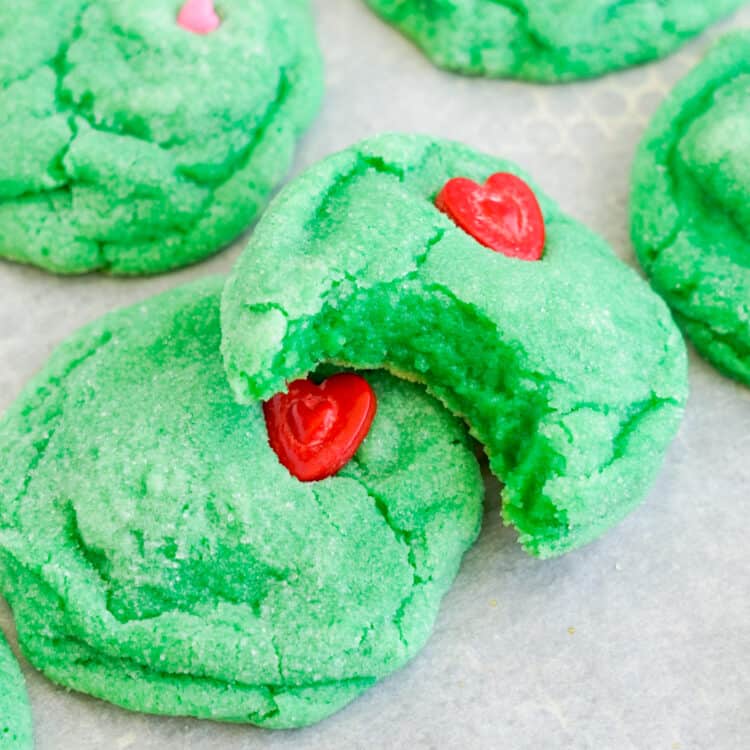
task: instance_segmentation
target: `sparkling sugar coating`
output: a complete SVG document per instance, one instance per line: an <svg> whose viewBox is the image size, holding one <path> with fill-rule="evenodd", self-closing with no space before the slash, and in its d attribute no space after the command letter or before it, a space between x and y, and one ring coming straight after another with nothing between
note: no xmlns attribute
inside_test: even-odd
<svg viewBox="0 0 750 750"><path fill-rule="evenodd" d="M428 639L442 597L456 575L463 553L475 540L481 520L483 488L478 465L463 427L420 387L381 373L367 373L380 405L372 429L352 461L334 478L304 484L291 476L270 448L261 405L238 406L226 381L220 355L219 298L223 279L215 278L187 286L102 318L61 345L0 423L0 588L13 608L22 649L32 664L58 683L137 711L258 724L270 728L302 726L330 715L415 655Z"/></svg>
<svg viewBox="0 0 750 750"><path fill-rule="evenodd" d="M632 237L640 261L656 289L670 305L676 319L701 354L727 374L750 386L750 32L728 35L713 48L705 59L673 90L656 115L640 145L633 170L631 210Z"/></svg>
<svg viewBox="0 0 750 750"><path fill-rule="evenodd" d="M33 264L54 272L71 274L102 270L117 274L153 274L197 261L221 249L250 225L290 166L296 140L316 113L322 92L321 62L307 0L271 3L260 0L223 0L221 26L209 35L190 34L177 24L178 6L171 0L23 0L0 3L0 257Z"/></svg>

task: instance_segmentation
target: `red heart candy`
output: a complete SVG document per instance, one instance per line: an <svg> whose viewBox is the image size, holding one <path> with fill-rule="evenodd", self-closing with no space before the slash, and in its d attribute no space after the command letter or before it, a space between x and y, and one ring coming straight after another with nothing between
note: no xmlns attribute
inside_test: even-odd
<svg viewBox="0 0 750 750"><path fill-rule="evenodd" d="M332 377L318 385L309 380L297 380L290 384L287 393L275 396L263 405L270 444L282 464L296 477L302 481L317 481L334 475L350 461L369 432L377 407L376 397L368 382L356 374L344 373Z"/></svg>
<svg viewBox="0 0 750 750"><path fill-rule="evenodd" d="M435 201L437 208L448 215L458 226L486 247L510 257L531 261L539 260L543 254L545 242L545 226L542 211L534 193L526 183L515 175L507 173L498 173L491 176L483 186L465 178L450 179L445 185Z"/></svg>
<svg viewBox="0 0 750 750"><path fill-rule="evenodd" d="M213 0L186 0L186 1L179 12L177 20L179 26L194 33L203 35L208 34L216 30L220 26L221 21L215 10L214 4Z"/></svg>

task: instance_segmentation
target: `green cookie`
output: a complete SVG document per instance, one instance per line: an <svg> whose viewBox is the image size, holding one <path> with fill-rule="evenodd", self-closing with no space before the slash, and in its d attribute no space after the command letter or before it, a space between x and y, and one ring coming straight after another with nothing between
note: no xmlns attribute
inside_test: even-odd
<svg viewBox="0 0 750 750"><path fill-rule="evenodd" d="M365 0L375 11L417 43L434 63L443 68L471 75L518 78L543 82L557 82L596 76L665 56L710 24L744 4L747 0L631 0L616 2L612 0Z"/></svg>
<svg viewBox="0 0 750 750"><path fill-rule="evenodd" d="M15 613L21 646L32 663L56 682L135 710L283 727L306 725L332 713L413 657L427 640L440 603L480 525L483 488L477 462L462 426L419 387L377 372L367 375L380 400L376 421L353 461L334 478L305 485L291 476L271 450L260 403L241 407L232 398L220 357L219 301L222 279L210 279L103 318L65 342L0 423L0 582Z"/></svg>
<svg viewBox="0 0 750 750"><path fill-rule="evenodd" d="M458 144L415 136L387 135L359 144L315 166L283 191L262 219L225 288L222 306L223 350L229 379L240 401L262 399L284 389L285 383L328 361L365 368L382 367L422 382L455 413L464 417L488 453L493 471L504 483L504 517L518 528L525 549L544 558L587 543L618 521L643 499L680 421L687 392L685 347L664 303L600 239L538 192L547 223L546 253L540 262L520 261L486 249L434 207L434 198L449 179L461 175L482 183L494 172L518 172L517 166Z"/></svg>
<svg viewBox="0 0 750 750"><path fill-rule="evenodd" d="M104 270L117 274L152 274L198 261L235 239L255 218L290 165L296 140L317 110L322 88L321 65L307 0L268 3L261 0L224 0L217 4L222 26L206 36L187 31L176 23L183 0L4 0L0 5L0 137L4 145L0 157L0 256L67 274Z"/></svg>
<svg viewBox="0 0 750 750"><path fill-rule="evenodd" d="M672 307L675 317L699 351L724 372L750 386L750 32L728 36L715 46L703 62L678 85L659 110L639 148L633 172L632 215L632 235L638 256L656 289Z"/></svg>
<svg viewBox="0 0 750 750"><path fill-rule="evenodd" d="M0 635L0 750L29 750L33 747L31 713L23 679L17 663L4 638Z"/></svg>

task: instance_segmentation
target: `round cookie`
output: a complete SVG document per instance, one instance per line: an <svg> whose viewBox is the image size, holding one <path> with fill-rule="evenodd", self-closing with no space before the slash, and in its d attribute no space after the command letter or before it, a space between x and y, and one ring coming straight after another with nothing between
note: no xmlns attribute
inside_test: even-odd
<svg viewBox="0 0 750 750"><path fill-rule="evenodd" d="M495 77L510 77L542 82L557 82L596 76L665 56L691 37L743 4L744 0L632 0L625 2L604 0L365 0L377 13L409 37L440 67L465 74Z"/></svg>
<svg viewBox="0 0 750 750"><path fill-rule="evenodd" d="M32 663L56 682L135 710L259 724L270 728L302 726L328 716L413 656L427 639L440 603L481 523L483 488L478 464L463 427L421 388L380 372L366 375L380 400L375 421L354 459L335 477L305 484L292 477L269 447L261 404L238 406L227 384L220 355L219 299L223 279L210 279L105 317L62 345L0 423L0 582L15 613L21 647Z"/></svg>
<svg viewBox="0 0 750 750"><path fill-rule="evenodd" d="M654 286L671 307L678 323L692 340L699 352L725 373L750 386L750 160L750 33L745 32L724 37L710 52L703 62L675 87L654 118L638 150L633 171L632 210L632 235L638 257Z"/></svg>
<svg viewBox="0 0 750 750"><path fill-rule="evenodd" d="M458 144L419 136L385 135L355 146L320 163L286 188L264 215L226 285L222 305L223 350L229 378L239 400L265 399L326 360L355 367L383 367L424 384L454 412L467 420L474 436L485 446L494 472L504 483L504 518L518 528L521 542L530 552L543 557L564 552L592 540L642 501L680 421L687 391L685 346L662 300L590 230L563 214L553 202L537 191L546 223L546 246L540 262L520 260L486 249L435 207L435 199L449 180L461 176L481 183L497 172L519 173L517 166Z"/></svg>
<svg viewBox="0 0 750 750"><path fill-rule="evenodd" d="M271 3L260 0L224 0L217 5L222 24L211 33L194 33L177 24L183 0L54 0L7 0L0 5L0 136L5 145L0 156L0 256L66 274L103 270L116 274L143 274L160 272L198 261L234 240L255 218L290 165L296 140L317 111L322 89L321 63L307 0Z"/></svg>
<svg viewBox="0 0 750 750"><path fill-rule="evenodd" d="M14 656L0 633L0 750L30 750L33 746L31 713L23 677Z"/></svg>

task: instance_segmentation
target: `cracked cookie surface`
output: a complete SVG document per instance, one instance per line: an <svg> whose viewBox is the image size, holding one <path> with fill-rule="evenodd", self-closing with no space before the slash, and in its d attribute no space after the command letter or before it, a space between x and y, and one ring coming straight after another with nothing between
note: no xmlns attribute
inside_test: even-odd
<svg viewBox="0 0 750 750"><path fill-rule="evenodd" d="M290 166L296 140L317 111L322 89L321 65L307 0L271 4L256 0L227 0L219 5L223 24L210 35L196 35L176 24L180 3L173 0L55 0L12 0L0 6L0 134L5 145L0 160L0 256L64 274L103 270L119 274L157 273L200 260L233 240L252 222Z"/></svg>
<svg viewBox="0 0 750 750"><path fill-rule="evenodd" d="M361 368L382 367L423 383L456 414L465 418L476 438L485 446L494 472L504 484L504 519L516 526L525 549L542 557L560 554L594 539L642 501L680 421L687 391L685 346L664 302L591 231L569 217L537 189L546 224L548 242L541 262L525 262L485 249L433 205L436 196L448 180L461 175L482 184L495 172L522 174L515 165L452 142L392 134L365 141L314 166L281 193L263 217L225 287L222 304L223 349L228 376L239 400L265 399L325 361Z"/></svg>
<svg viewBox="0 0 750 750"><path fill-rule="evenodd" d="M657 113L639 147L633 171L632 211L632 235L638 257L654 286L672 308L676 319L701 353L725 373L750 386L750 176L750 32L727 35L673 91Z"/></svg>
<svg viewBox="0 0 750 750"><path fill-rule="evenodd" d="M135 710L283 727L307 725L329 715L415 655L428 637L442 597L479 530L483 489L477 461L463 426L420 387L378 372L366 375L379 397L378 417L356 456L336 477L314 483L299 483L280 463L270 447L260 404L242 407L233 400L220 357L219 297L223 279L213 279L179 289L102 319L65 342L0 423L0 585L14 610L21 647L32 663L56 682Z"/></svg>
<svg viewBox="0 0 750 750"><path fill-rule="evenodd" d="M0 632L0 749L5 750L31 750L33 746L31 713L24 681L18 665L13 654Z"/></svg>
<svg viewBox="0 0 750 750"><path fill-rule="evenodd" d="M744 4L744 0L570 0L364 0L380 15L414 41L440 67L467 74L497 77L512 77L541 82L555 82L595 76L664 56L709 25Z"/></svg>

